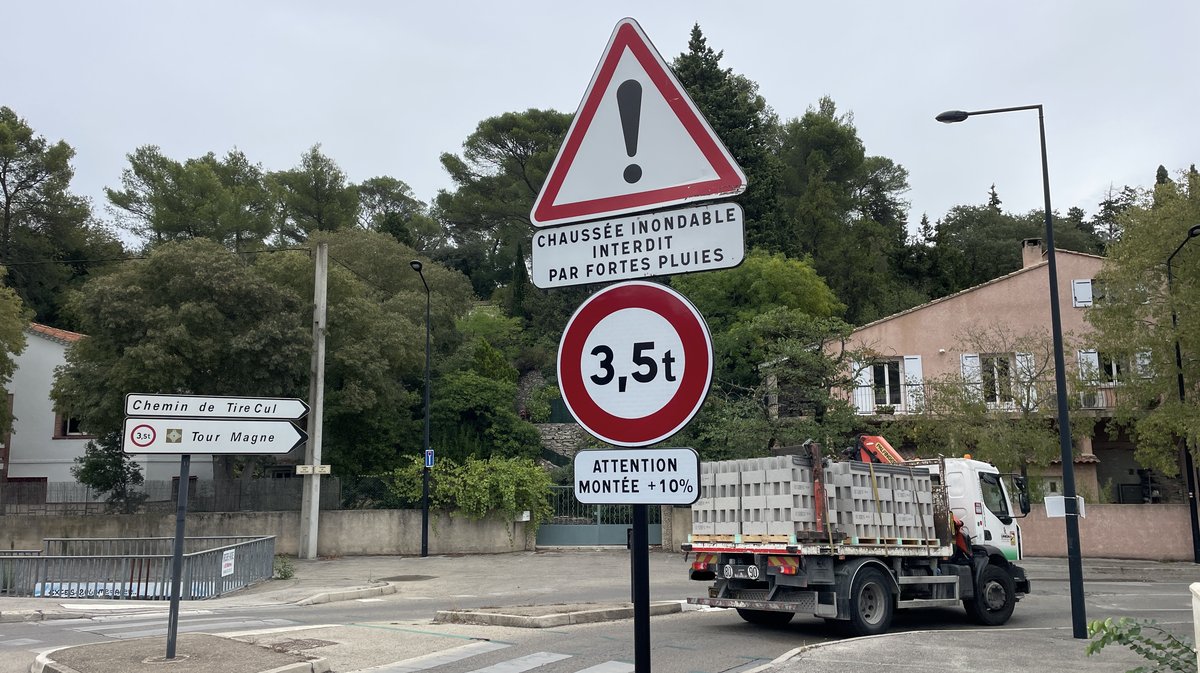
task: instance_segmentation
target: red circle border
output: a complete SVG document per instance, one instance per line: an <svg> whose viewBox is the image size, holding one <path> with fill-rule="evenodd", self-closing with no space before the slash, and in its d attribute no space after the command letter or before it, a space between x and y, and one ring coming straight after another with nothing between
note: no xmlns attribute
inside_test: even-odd
<svg viewBox="0 0 1200 673"><path fill-rule="evenodd" d="M686 425L700 408L708 392L712 374L712 352L711 337L703 317L683 295L663 285L641 281L629 281L605 288L585 301L570 319L560 341L558 361L558 379L564 402L578 422L591 434L608 443L625 446L646 446L668 438ZM677 392L663 407L639 418L623 418L609 413L596 404L586 390L581 366L573 365L564 369L563 363L580 363L586 339L600 321L618 310L641 308L658 314L676 329L684 348L685 368Z"/></svg>

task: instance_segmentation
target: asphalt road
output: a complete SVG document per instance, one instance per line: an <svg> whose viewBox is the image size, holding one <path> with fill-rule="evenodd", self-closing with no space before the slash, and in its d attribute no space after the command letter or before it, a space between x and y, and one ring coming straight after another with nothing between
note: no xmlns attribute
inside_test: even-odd
<svg viewBox="0 0 1200 673"><path fill-rule="evenodd" d="M631 620L547 629L520 629L430 623L438 609L573 602L612 602L628 600L628 576L609 566L606 572L579 577L578 581L514 582L502 573L477 580L413 575L403 576L401 592L377 598L318 605L205 609L203 604L185 604L180 623L180 633L196 631L219 634L270 631L275 639L301 639L345 645L323 651L338 672L352 671L408 659L411 651L444 650L446 659L428 667L439 673L518 673L536 666L539 673L625 673L633 660L633 625ZM767 628L746 624L730 610L695 609L651 620L652 668L660 673L736 673L753 669L799 646L839 638L821 619L798 617L785 627ZM36 652L55 647L146 636L163 636L165 647L166 605L151 614L115 614L98 618L0 624L0 673L27 672ZM1130 617L1156 620L1180 635L1191 637L1191 606L1186 583L1175 579L1159 582L1092 579L1085 582L1087 619ZM1034 593L1020 602L1006 629L1044 629L1071 625L1069 583L1059 580L1035 582ZM905 611L897 615L892 631L975 629L960 608ZM680 600L703 592L705 585L659 573L651 589L654 600ZM461 593L422 592L439 580L460 584Z"/></svg>

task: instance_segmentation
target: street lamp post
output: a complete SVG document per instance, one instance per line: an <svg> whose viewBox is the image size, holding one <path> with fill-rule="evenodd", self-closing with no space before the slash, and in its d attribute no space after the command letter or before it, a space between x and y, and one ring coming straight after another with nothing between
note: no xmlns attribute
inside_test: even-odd
<svg viewBox="0 0 1200 673"><path fill-rule="evenodd" d="M430 316L431 296L428 284L423 274L423 264L418 260L412 260L410 264L411 268L418 273L426 291L425 342L424 420L423 441L422 510L421 557L428 557L430 469L428 457L430 449Z"/></svg>
<svg viewBox="0 0 1200 673"><path fill-rule="evenodd" d="M1171 308L1171 320L1174 339L1174 350L1176 367L1178 396L1180 403L1185 402L1185 385L1177 318L1172 291L1173 284L1172 263L1174 256L1193 238L1200 236L1200 224L1192 226L1187 232L1187 236L1168 257L1166 261L1168 289L1168 298ZM1184 465L1188 495L1194 563L1200 563L1200 517L1197 510L1196 474L1192 456L1184 438L1183 443Z"/></svg>
<svg viewBox="0 0 1200 673"><path fill-rule="evenodd" d="M1078 507L1074 474L1072 443L1067 404L1067 388L1052 216L1044 124L1043 108L1041 104L966 112L960 110L948 111L937 115L936 120L945 123L955 123L964 121L971 116L1031 110L1036 110L1038 114L1043 186L1051 325L1054 355L1059 435L1063 476L1065 518L1071 598L1073 634L1076 639L1087 639L1087 634L1082 575L1082 566L1078 520Z"/></svg>

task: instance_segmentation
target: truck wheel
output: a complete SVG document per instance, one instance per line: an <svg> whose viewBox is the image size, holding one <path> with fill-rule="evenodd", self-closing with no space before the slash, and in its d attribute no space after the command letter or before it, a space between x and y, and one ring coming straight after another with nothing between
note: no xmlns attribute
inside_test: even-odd
<svg viewBox="0 0 1200 673"><path fill-rule="evenodd" d="M854 636L874 635L885 632L888 628L892 619L894 607L889 582L882 571L873 567L867 567L860 570L854 580L849 602L850 618L848 628L849 633Z"/></svg>
<svg viewBox="0 0 1200 673"><path fill-rule="evenodd" d="M759 610L736 608L738 615L744 620L753 624L765 626L782 626L788 624L792 619L795 613L781 611Z"/></svg>
<svg viewBox="0 0 1200 673"><path fill-rule="evenodd" d="M1002 625L1008 621L1014 609L1016 601L1014 583L1009 573L997 566L988 564L982 571L975 592L975 597L963 601L967 613L979 624L991 626Z"/></svg>

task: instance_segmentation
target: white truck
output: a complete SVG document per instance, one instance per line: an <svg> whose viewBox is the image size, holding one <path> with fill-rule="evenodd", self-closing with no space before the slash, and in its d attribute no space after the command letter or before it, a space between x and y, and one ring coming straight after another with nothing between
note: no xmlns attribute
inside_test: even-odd
<svg viewBox="0 0 1200 673"><path fill-rule="evenodd" d="M693 506L693 531L683 549L691 554L690 579L713 582L707 596L687 599L693 604L732 608L749 623L782 626L797 613L821 617L855 636L886 632L897 609L964 605L968 615L983 625L999 625L1007 622L1019 597L1031 591L1023 568L1013 563L1021 558L1021 536L1004 476L991 464L966 458L903 461L881 437L863 437L858 444L863 460L831 461L822 457L819 445L806 442L802 454L701 464L701 497ZM1030 512L1024 478L1013 477L1021 516Z"/></svg>

